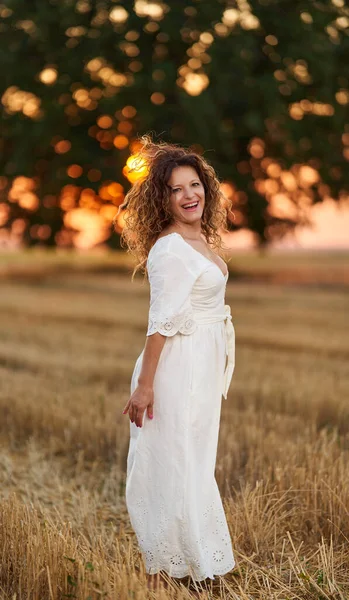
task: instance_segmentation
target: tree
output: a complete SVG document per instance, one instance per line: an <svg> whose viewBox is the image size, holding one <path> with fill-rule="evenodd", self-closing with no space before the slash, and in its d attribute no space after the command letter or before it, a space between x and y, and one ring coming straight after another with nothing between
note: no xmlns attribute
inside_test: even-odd
<svg viewBox="0 0 349 600"><path fill-rule="evenodd" d="M289 0L230 1L208 0L121 3L86 0L53 0L42 3L31 0L11 0L0 8L0 41L2 121L1 134L1 214L4 227L15 228L28 244L71 245L74 229L86 229L93 243L107 239L112 246L118 245L118 236L111 234L111 221L130 184L124 164L135 149L134 138L152 130L162 139L190 146L203 153L215 168L234 202L231 231L245 226L257 233L260 244L281 235L307 219L308 206L329 196L340 199L348 188L349 130L347 106L349 102L347 70L349 18L343 0L308 2Z"/></svg>

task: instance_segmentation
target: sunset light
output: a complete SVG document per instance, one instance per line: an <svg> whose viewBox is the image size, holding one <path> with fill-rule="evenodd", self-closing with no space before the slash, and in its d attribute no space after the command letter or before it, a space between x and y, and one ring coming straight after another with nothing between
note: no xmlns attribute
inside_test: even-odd
<svg viewBox="0 0 349 600"><path fill-rule="evenodd" d="M123 170L123 173L131 183L133 183L138 180L143 178L147 176L148 170L146 164L144 160L139 158L135 155L131 155L126 161L126 165Z"/></svg>

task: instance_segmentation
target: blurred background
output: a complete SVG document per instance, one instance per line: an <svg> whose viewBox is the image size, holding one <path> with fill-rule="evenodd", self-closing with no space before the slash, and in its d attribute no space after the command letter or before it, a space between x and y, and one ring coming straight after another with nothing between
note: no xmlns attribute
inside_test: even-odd
<svg viewBox="0 0 349 600"><path fill-rule="evenodd" d="M234 200L225 241L230 274L226 291L236 333L236 366L227 401L223 403L216 472L239 567L222 584L214 582L211 597L238 600L348 598L349 414L348 326L349 244L348 162L349 158L349 10L344 0L171 0L161 1L61 0L0 0L0 324L0 498L1 598L45 598L145 598L147 594L137 545L125 507L125 474L129 437L128 415L122 415L136 358L144 347L150 291L138 276L131 282L134 259L119 247L125 212L120 212L114 232L112 222L135 178L146 174L146 165L132 172L141 134L151 132L154 139L186 145L203 154L216 170L225 194Z"/></svg>
<svg viewBox="0 0 349 600"><path fill-rule="evenodd" d="M51 0L39 6L36 2L14 0L1 4L0 15L2 79L1 83L0 244L3 249L37 245L64 248L118 248L124 217L120 215L114 234L111 221L138 172L129 173L137 147L136 137L151 130L159 138L192 147L213 163L227 193L235 204L230 219L230 246L248 248L264 245L301 248L347 247L349 218L348 197L349 124L348 53L348 11L343 0L300 3L263 0L250 3L244 0L185 1L173 2L56 1Z"/></svg>

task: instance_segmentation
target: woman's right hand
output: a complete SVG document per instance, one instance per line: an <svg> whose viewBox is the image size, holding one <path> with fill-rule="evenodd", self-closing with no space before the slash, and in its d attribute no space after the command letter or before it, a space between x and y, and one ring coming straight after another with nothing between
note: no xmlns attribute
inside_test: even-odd
<svg viewBox="0 0 349 600"><path fill-rule="evenodd" d="M132 423L134 421L137 427L142 427L143 417L144 412L146 409L148 418L153 419L154 392L152 387L147 386L139 384L133 393L125 406L123 410L123 414L129 413L129 417Z"/></svg>

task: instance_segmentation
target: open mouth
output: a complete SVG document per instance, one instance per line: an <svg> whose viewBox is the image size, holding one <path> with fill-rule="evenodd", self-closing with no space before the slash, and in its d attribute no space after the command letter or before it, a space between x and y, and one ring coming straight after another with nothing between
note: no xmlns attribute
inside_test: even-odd
<svg viewBox="0 0 349 600"><path fill-rule="evenodd" d="M189 204L185 205L184 205L181 207L188 211L194 211L197 207L199 203L198 200L197 202L193 202Z"/></svg>

